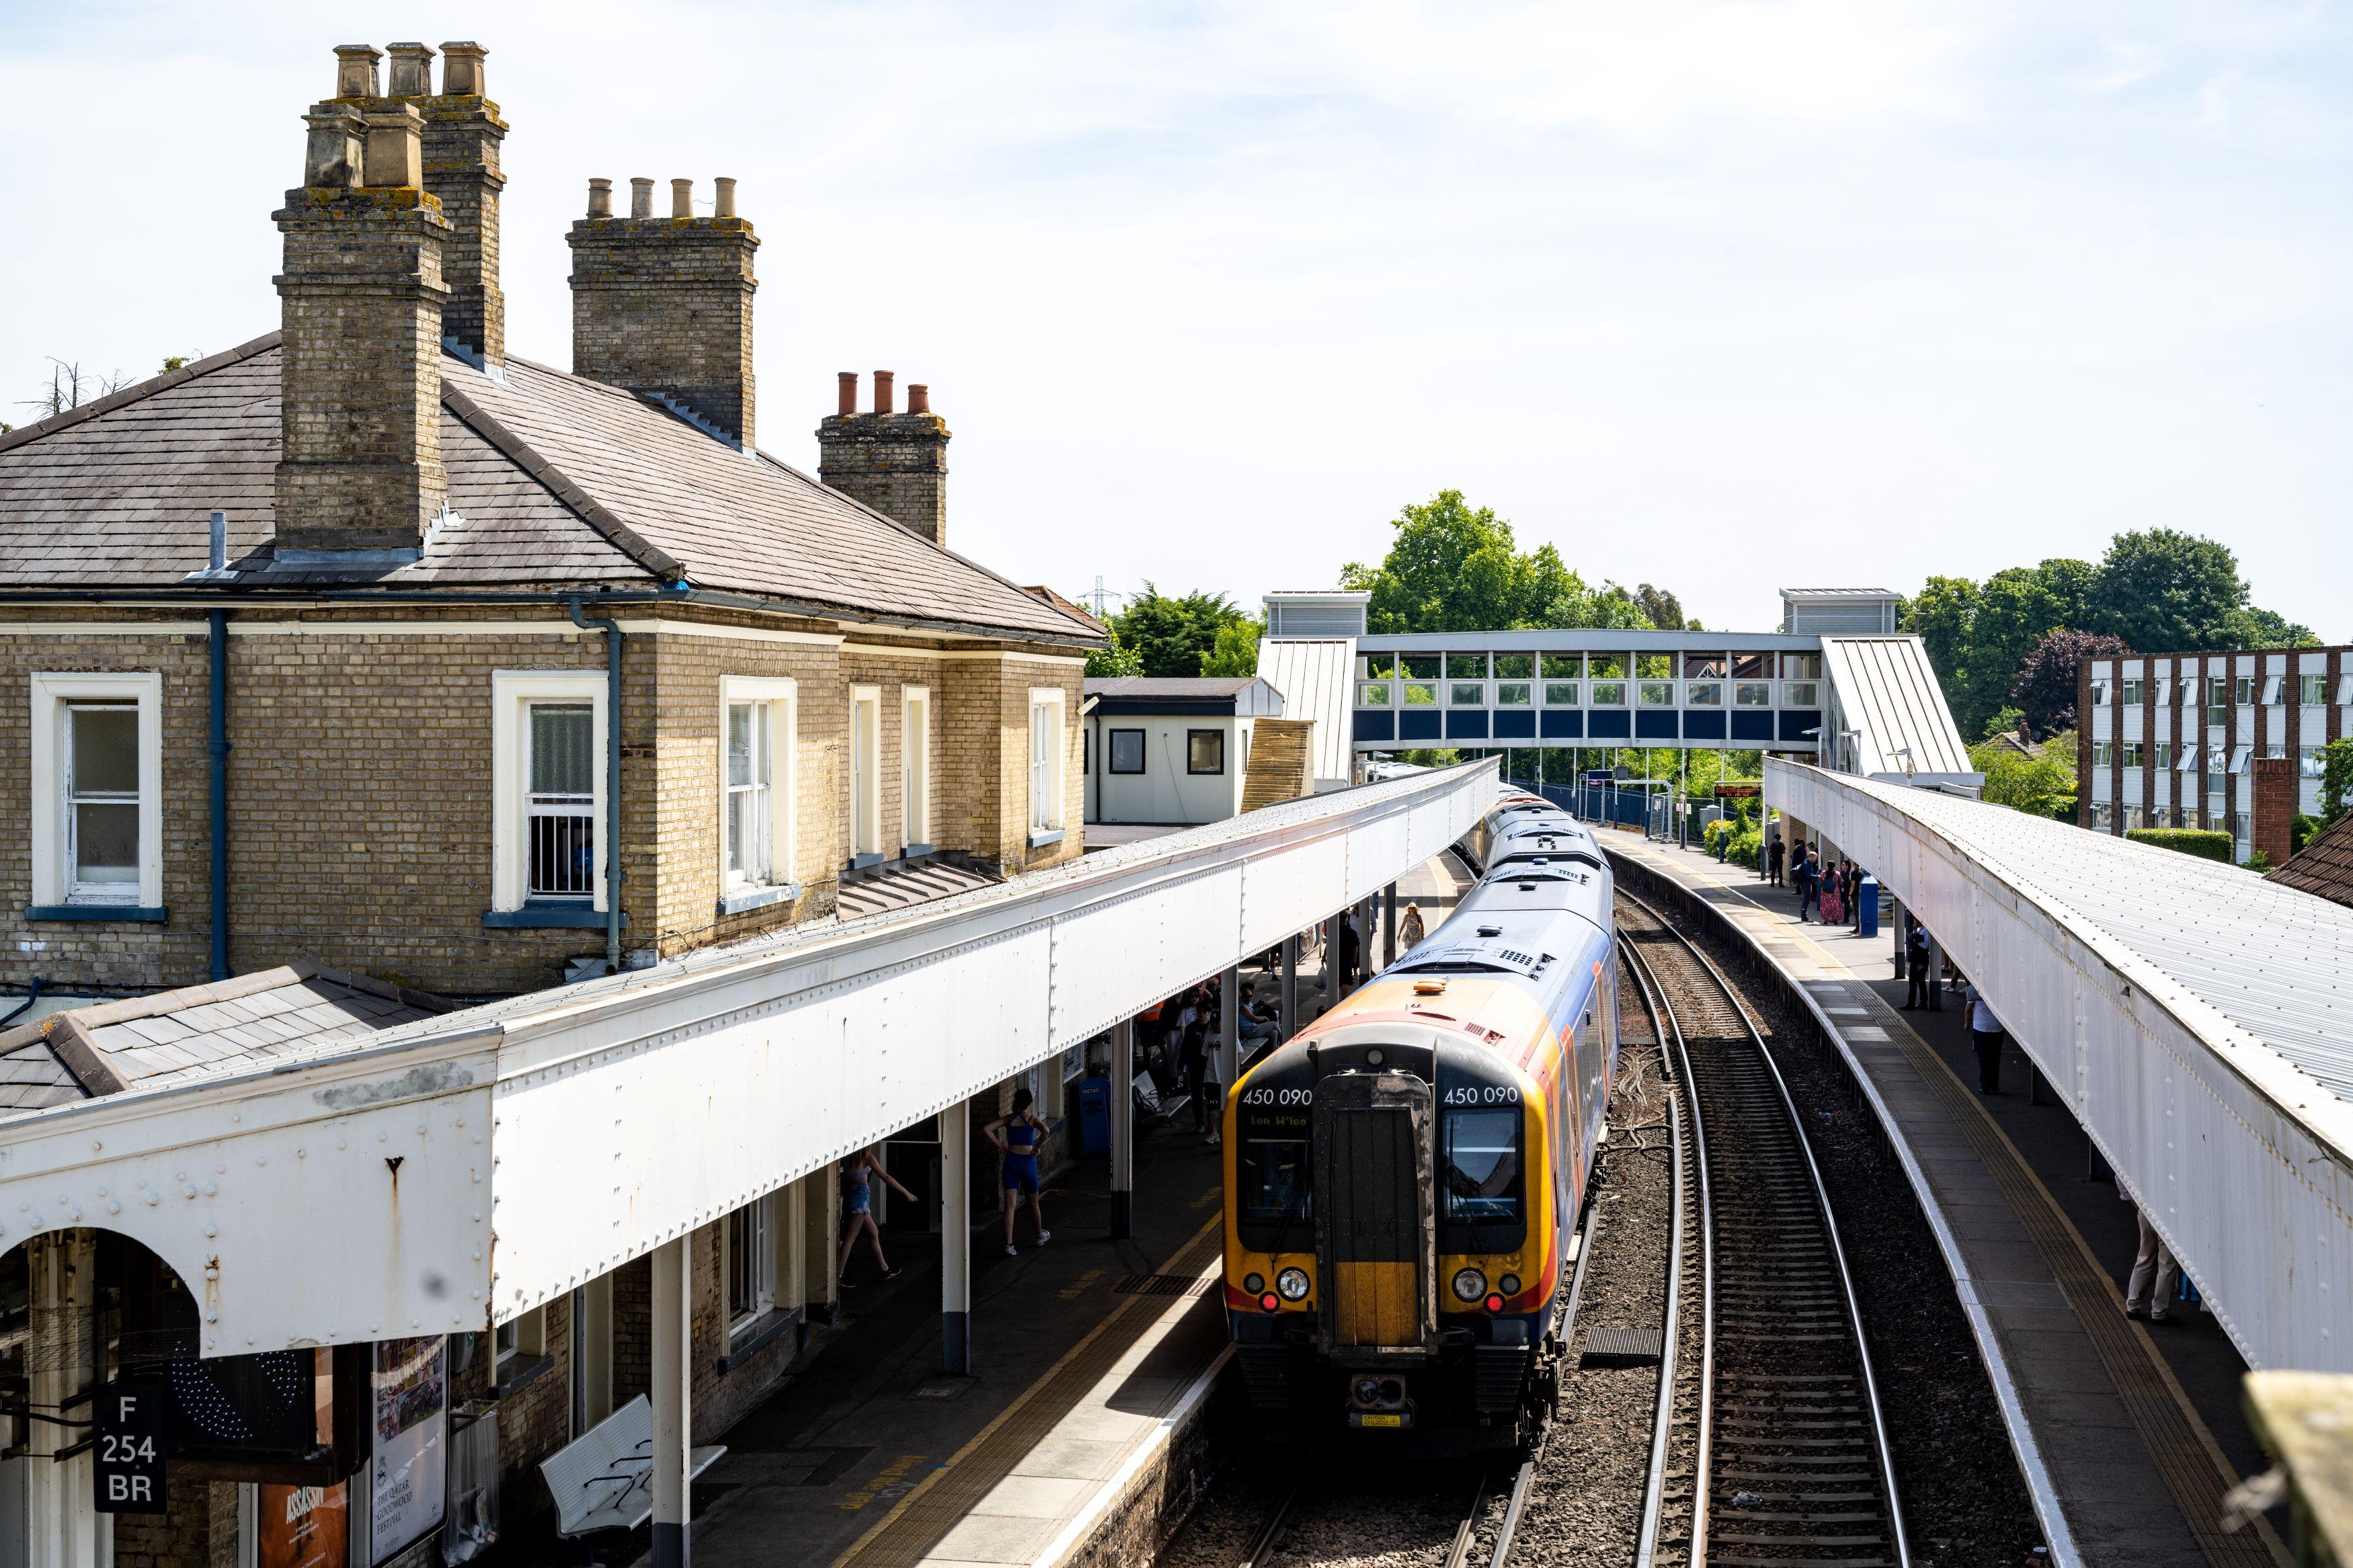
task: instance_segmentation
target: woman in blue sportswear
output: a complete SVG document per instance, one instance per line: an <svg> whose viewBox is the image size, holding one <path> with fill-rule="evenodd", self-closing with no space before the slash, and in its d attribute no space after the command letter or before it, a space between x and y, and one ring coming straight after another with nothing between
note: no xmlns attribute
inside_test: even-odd
<svg viewBox="0 0 2353 1568"><path fill-rule="evenodd" d="M841 1289L851 1288L846 1278L847 1266L861 1234L871 1238L873 1253L883 1279L892 1279L901 1271L888 1264L872 1212L871 1181L877 1176L911 1203L915 1195L888 1173L876 1149L871 1146L843 1163L844 1235L837 1268L837 1280Z"/></svg>
<svg viewBox="0 0 2353 1568"><path fill-rule="evenodd" d="M1038 1155L1048 1128L1031 1108L1034 1099L1027 1087L1016 1090L1011 1113L988 1123L984 1131L1003 1156L1003 1214L1006 1253L1010 1257L1018 1253L1014 1242L1015 1214L1023 1196L1027 1198L1036 1228L1036 1245L1042 1247L1051 1237L1044 1226L1040 1204Z"/></svg>

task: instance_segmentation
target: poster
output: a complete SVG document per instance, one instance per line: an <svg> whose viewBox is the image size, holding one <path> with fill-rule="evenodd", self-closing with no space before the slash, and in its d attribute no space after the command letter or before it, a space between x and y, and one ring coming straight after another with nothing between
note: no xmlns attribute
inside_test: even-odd
<svg viewBox="0 0 2353 1568"><path fill-rule="evenodd" d="M444 1515L448 1457L446 1372L443 1337L379 1341L375 1344L373 1456L370 1462L374 1558L376 1564L385 1562L441 1523Z"/></svg>
<svg viewBox="0 0 2353 1568"><path fill-rule="evenodd" d="M341 1483L329 1487L259 1485L257 1489L257 1539L255 1568L346 1568L349 1544L348 1485Z"/></svg>

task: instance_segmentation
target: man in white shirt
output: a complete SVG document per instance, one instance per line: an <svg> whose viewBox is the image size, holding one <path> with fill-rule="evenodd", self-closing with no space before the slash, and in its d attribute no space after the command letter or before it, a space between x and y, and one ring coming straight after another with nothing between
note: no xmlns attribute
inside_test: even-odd
<svg viewBox="0 0 2353 1568"><path fill-rule="evenodd" d="M1964 996L1969 1027L1978 1059L1981 1094L1999 1095L2000 1055L2002 1027L1981 989L1971 981L1967 983Z"/></svg>

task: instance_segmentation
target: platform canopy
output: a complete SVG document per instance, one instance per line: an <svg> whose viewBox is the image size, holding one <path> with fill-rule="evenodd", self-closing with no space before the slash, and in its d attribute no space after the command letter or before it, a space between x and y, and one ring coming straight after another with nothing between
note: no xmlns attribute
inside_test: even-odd
<svg viewBox="0 0 2353 1568"><path fill-rule="evenodd" d="M1766 800L1860 861L1936 935L2126 1181L2252 1366L2353 1372L2353 910L2222 864L1955 795L1773 761L1767 765Z"/></svg>

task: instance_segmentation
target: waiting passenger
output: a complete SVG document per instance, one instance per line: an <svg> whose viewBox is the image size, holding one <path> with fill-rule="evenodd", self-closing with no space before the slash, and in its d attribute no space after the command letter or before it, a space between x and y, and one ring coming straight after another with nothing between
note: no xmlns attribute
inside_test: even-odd
<svg viewBox="0 0 2353 1568"><path fill-rule="evenodd" d="M2126 1293L2126 1316L2160 1325L2179 1322L2169 1310L2179 1289L2179 1267L2141 1208L2135 1204L2139 1244ZM2118 1194L2128 1202L2134 1201L2120 1176L2117 1180Z"/></svg>
<svg viewBox="0 0 2353 1568"><path fill-rule="evenodd" d="M2002 1027L1983 992L1972 982L1965 981L1963 998L1978 1061L1981 1093L1989 1096L1999 1095L2000 1057Z"/></svg>
<svg viewBox="0 0 2353 1568"><path fill-rule="evenodd" d="M1767 853L1768 868L1769 886L1784 886L1784 866L1787 851L1779 834L1776 834L1768 841Z"/></svg>
<svg viewBox="0 0 2353 1568"><path fill-rule="evenodd" d="M1014 1240L1015 1215L1022 1198L1027 1197L1036 1232L1034 1245L1042 1247L1051 1237L1042 1220L1038 1155L1048 1130L1045 1122L1032 1111L1033 1095L1026 1087L1016 1089L1011 1112L987 1124L985 1133L1003 1156L1003 1220L1006 1255L1018 1255Z"/></svg>
<svg viewBox="0 0 2353 1568"><path fill-rule="evenodd" d="M1426 934L1423 916L1417 903L1409 902L1399 925L1398 939L1400 954L1409 951L1425 940Z"/></svg>
<svg viewBox="0 0 2353 1568"><path fill-rule="evenodd" d="M1282 1030L1273 1008L1256 1002L1253 984L1245 983L1240 988L1238 1018L1239 1046L1248 1046L1258 1042L1281 1043Z"/></svg>
<svg viewBox="0 0 2353 1568"><path fill-rule="evenodd" d="M1796 887L1799 899L1799 923L1807 923L1819 892L1820 879L1818 867L1810 846L1799 844L1795 850L1796 858L1791 867L1791 878Z"/></svg>
<svg viewBox="0 0 2353 1568"><path fill-rule="evenodd" d="M1900 1010L1922 1010L1927 1005L1930 987L1930 940L1925 925L1907 914L1906 968L1907 999Z"/></svg>
<svg viewBox="0 0 2353 1568"><path fill-rule="evenodd" d="M888 1264L871 1209L871 1178L878 1175L906 1200L915 1202L915 1195L888 1173L875 1147L869 1146L842 1163L845 1206L845 1234L837 1268L837 1282L840 1289L852 1289L846 1278L847 1265L861 1232L870 1237L881 1279L889 1280L902 1271Z"/></svg>
<svg viewBox="0 0 2353 1568"><path fill-rule="evenodd" d="M1842 890L1844 878L1839 868L1835 864L1820 873L1818 879L1818 913L1823 924L1835 925L1842 923L1844 908Z"/></svg>
<svg viewBox="0 0 2353 1568"><path fill-rule="evenodd" d="M1859 897L1862 874L1857 862L1851 859L1846 862L1842 892L1849 924L1859 931L1861 916Z"/></svg>

